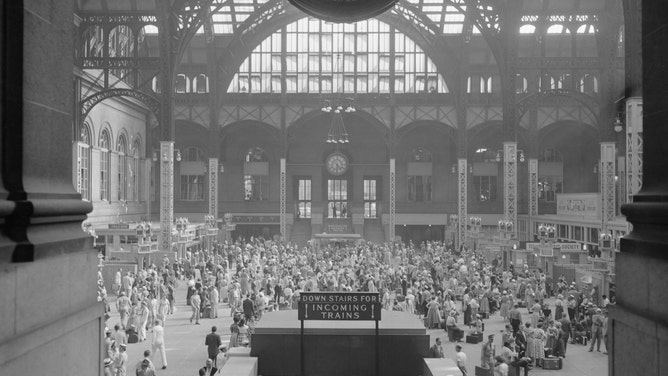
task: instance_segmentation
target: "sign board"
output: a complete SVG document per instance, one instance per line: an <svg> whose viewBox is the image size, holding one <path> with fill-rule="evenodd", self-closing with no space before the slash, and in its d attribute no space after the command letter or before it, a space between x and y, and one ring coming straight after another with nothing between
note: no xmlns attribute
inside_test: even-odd
<svg viewBox="0 0 668 376"><path fill-rule="evenodd" d="M127 223L117 223L113 224L108 224L108 229L129 229L129 224Z"/></svg>
<svg viewBox="0 0 668 376"><path fill-rule="evenodd" d="M572 194L557 194L557 215L562 216L572 216L592 218L600 218L600 195L597 193L574 193Z"/></svg>
<svg viewBox="0 0 668 376"><path fill-rule="evenodd" d="M298 320L326 320L377 321L381 320L381 302L379 293L361 292L301 292L298 307Z"/></svg>
<svg viewBox="0 0 668 376"><path fill-rule="evenodd" d="M338 223L336 224L327 224L327 233L332 234L344 234L349 233L348 226L347 224L343 223Z"/></svg>

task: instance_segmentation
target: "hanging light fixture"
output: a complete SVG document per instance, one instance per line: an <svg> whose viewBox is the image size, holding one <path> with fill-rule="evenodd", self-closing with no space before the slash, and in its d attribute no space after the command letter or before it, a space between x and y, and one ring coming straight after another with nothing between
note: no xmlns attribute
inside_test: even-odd
<svg viewBox="0 0 668 376"><path fill-rule="evenodd" d="M349 99L345 102L337 103L333 106L327 99L321 109L321 111L325 113L332 113L332 117L326 143L341 144L349 143L349 136L345 127L343 116L343 113L352 113L357 111L352 104L352 99Z"/></svg>

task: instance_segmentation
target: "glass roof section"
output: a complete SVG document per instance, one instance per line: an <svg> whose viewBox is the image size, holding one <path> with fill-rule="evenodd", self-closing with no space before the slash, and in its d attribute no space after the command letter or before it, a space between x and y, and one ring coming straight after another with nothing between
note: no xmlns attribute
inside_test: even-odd
<svg viewBox="0 0 668 376"><path fill-rule="evenodd" d="M603 3L599 0L581 0L575 3L572 8L564 8L562 3L556 0L543 0L541 7L535 6L535 2L530 0L524 0L526 13L521 17L521 26L532 24L536 28L523 27L522 34L545 33L549 26L557 24L564 25L566 30L572 30L572 33L593 34L592 28L581 28L582 25L592 25L597 23L598 19L597 13L603 10ZM464 30L464 26L467 22L465 13L467 8L465 0L399 0L398 5L411 8L413 12L420 12L434 23L435 29L446 35L453 34L461 34ZM214 33L220 35L233 34L248 18L271 0L227 0L212 7L212 13L211 17ZM146 33L157 33L157 28L151 28ZM474 26L472 30L473 34L480 34L479 30ZM556 33L557 28L553 28L549 33ZM290 7L289 3L285 2L283 6Z"/></svg>

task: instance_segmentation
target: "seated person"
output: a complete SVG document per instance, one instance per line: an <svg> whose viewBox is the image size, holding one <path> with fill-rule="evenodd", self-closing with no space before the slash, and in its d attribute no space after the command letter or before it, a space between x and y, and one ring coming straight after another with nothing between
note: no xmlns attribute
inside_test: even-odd
<svg viewBox="0 0 668 376"><path fill-rule="evenodd" d="M496 361L496 365L494 371L494 375L497 376L508 376L509 368L502 357L498 355L495 359Z"/></svg>
<svg viewBox="0 0 668 376"><path fill-rule="evenodd" d="M503 347L501 351L500 357L502 357L504 361L507 365L516 368L516 374L519 375L520 373L520 368L524 368L524 376L528 376L529 368L529 360L526 358L521 358L515 350L514 352L514 347L512 344L515 342L504 342Z"/></svg>
<svg viewBox="0 0 668 376"><path fill-rule="evenodd" d="M446 331L448 332L449 340L459 342L463 338L464 332L457 325L455 319L455 315L456 313L453 309L449 314L448 318L446 320Z"/></svg>
<svg viewBox="0 0 668 376"><path fill-rule="evenodd" d="M583 343L582 339L587 337L587 333L585 324L586 324L585 320L581 320L583 321L576 321L574 325L573 326L573 343L577 343L581 341Z"/></svg>
<svg viewBox="0 0 668 376"><path fill-rule="evenodd" d="M484 323L482 322L481 315L478 314L471 323L470 325L472 329L470 333L475 334L482 333L484 330Z"/></svg>

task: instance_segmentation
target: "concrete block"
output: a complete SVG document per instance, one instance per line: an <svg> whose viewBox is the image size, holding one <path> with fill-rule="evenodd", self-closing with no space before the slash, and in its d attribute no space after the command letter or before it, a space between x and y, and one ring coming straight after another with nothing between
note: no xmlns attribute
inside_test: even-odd
<svg viewBox="0 0 668 376"><path fill-rule="evenodd" d="M649 263L649 267L646 273L649 279L648 298L651 303L650 308L653 317L668 317L668 289L666 288L668 285L668 261L664 260L652 259ZM627 283L625 279L623 283Z"/></svg>
<svg viewBox="0 0 668 376"><path fill-rule="evenodd" d="M250 357L251 349L246 347L232 347L234 348L230 348L227 352L227 356L231 358L234 357Z"/></svg>
<svg viewBox="0 0 668 376"><path fill-rule="evenodd" d="M614 333L615 339L613 359L613 367L615 375L658 375L659 364L657 347L659 344L657 339L654 334L643 333L628 325L622 322L617 321L615 324ZM633 354L633 361L629 361L629 354Z"/></svg>
<svg viewBox="0 0 668 376"><path fill-rule="evenodd" d="M648 310L650 305L649 292L649 280L648 273L651 264L648 259L631 254L622 253L617 254L616 280L625 282L617 285L616 295L619 302L623 302L624 306L634 307L640 310Z"/></svg>
<svg viewBox="0 0 668 376"><path fill-rule="evenodd" d="M5 342L6 339L10 339L16 332L16 314L15 310L16 294L16 269L14 265L4 264L0 270L0 286L2 286L2 292L0 295L0 315L3 323L0 327L0 343Z"/></svg>

